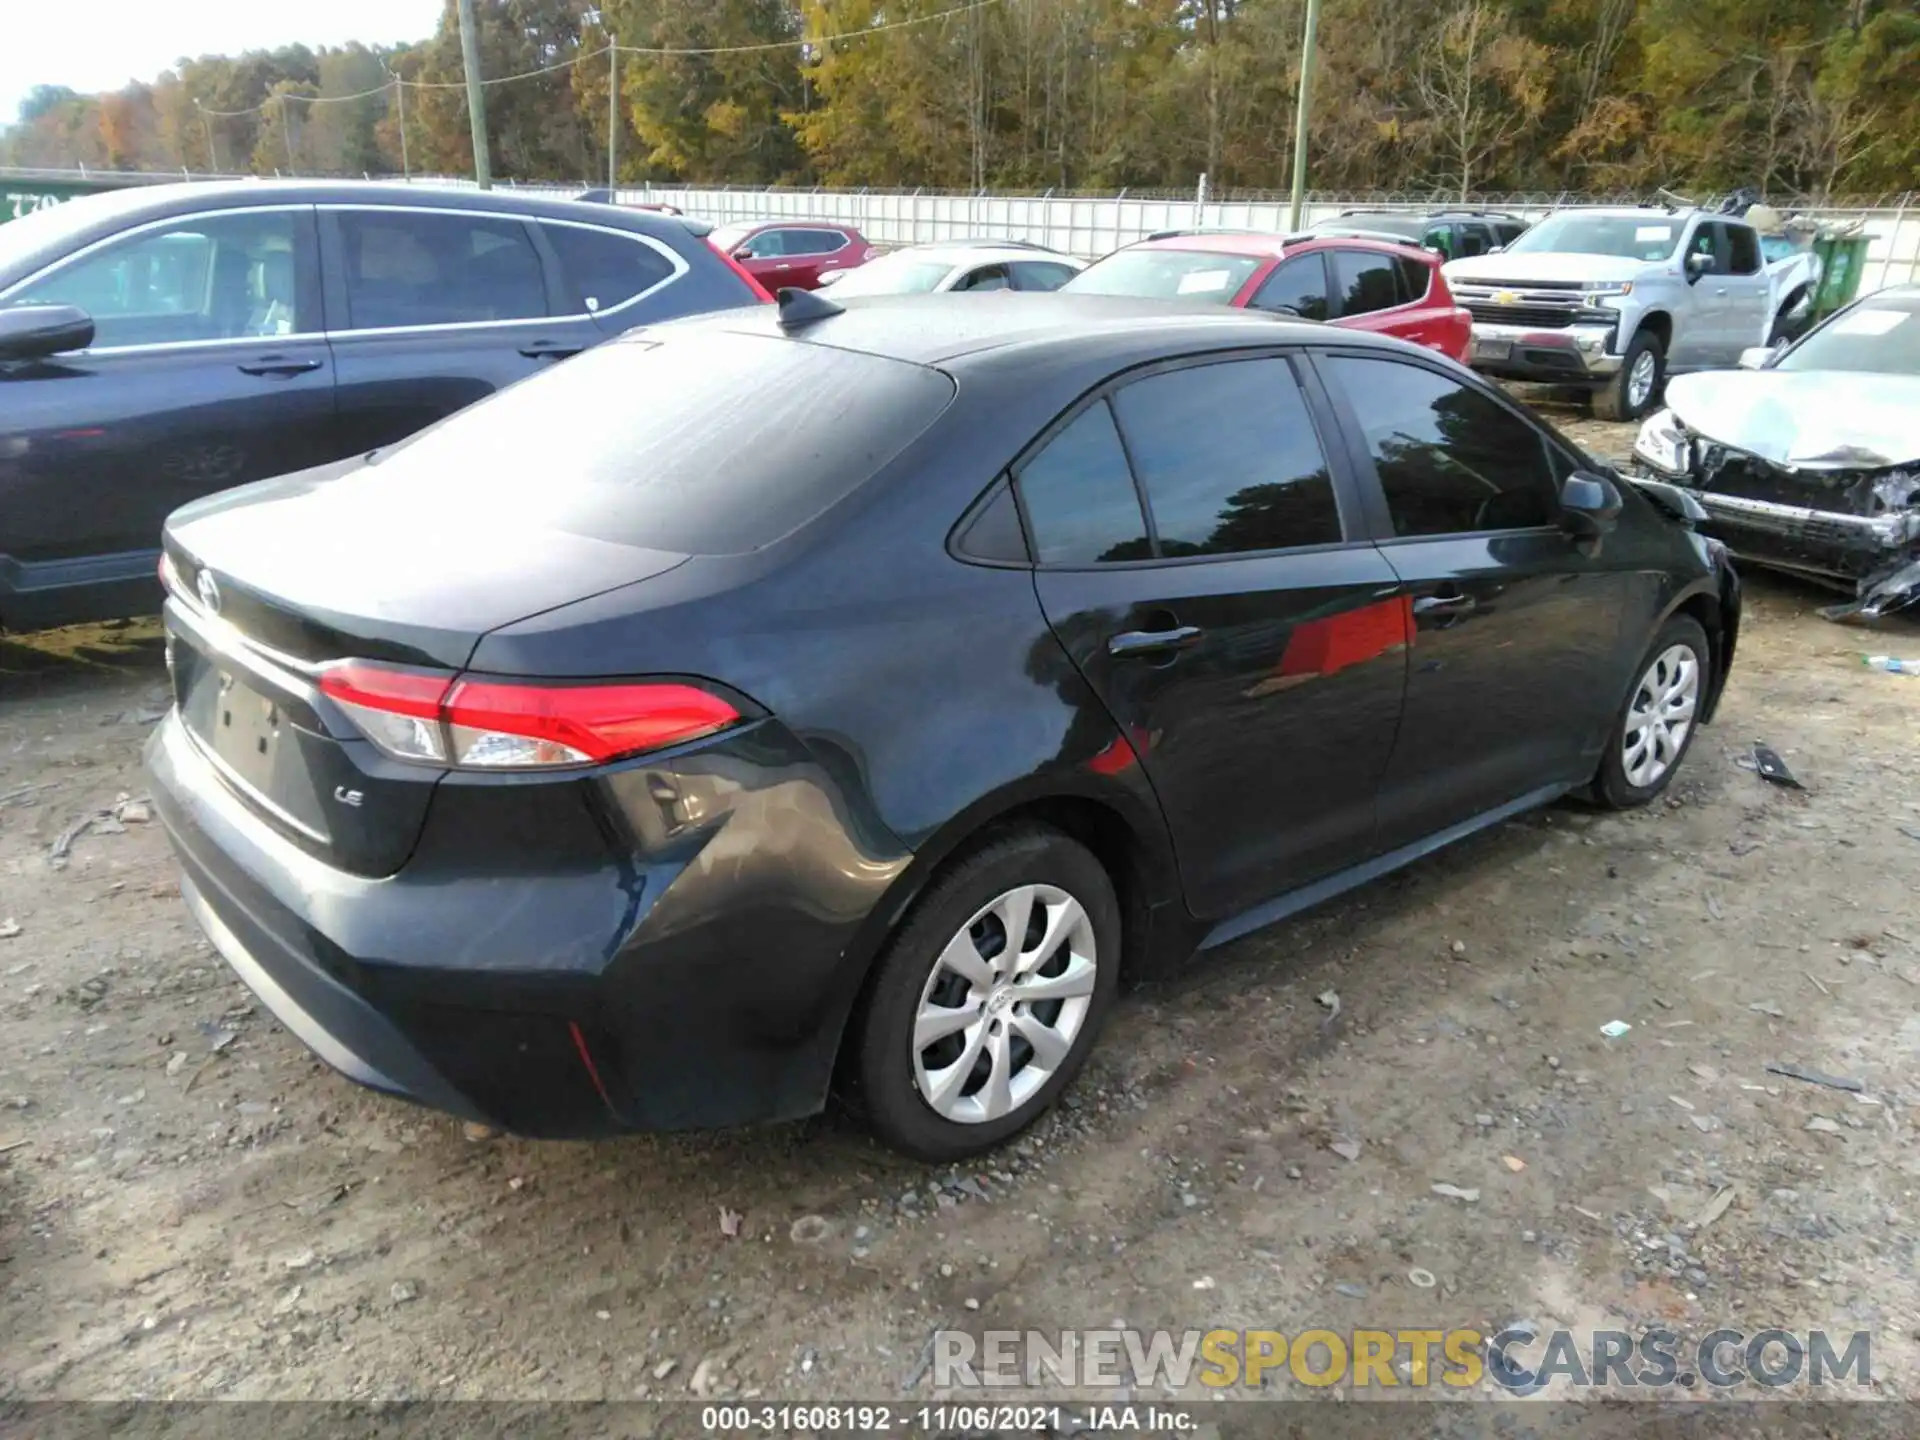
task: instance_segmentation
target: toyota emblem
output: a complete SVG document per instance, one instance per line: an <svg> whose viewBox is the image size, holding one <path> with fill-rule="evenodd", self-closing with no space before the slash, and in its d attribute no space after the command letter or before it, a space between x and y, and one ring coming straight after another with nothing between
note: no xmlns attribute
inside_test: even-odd
<svg viewBox="0 0 1920 1440"><path fill-rule="evenodd" d="M196 579L196 591L205 609L211 614L219 614L221 607L222 599L219 585L215 576L211 570L202 568Z"/></svg>

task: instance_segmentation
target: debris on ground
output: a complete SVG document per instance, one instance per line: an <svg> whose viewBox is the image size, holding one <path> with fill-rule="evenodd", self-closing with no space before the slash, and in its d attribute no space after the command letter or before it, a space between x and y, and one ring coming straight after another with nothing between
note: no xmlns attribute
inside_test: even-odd
<svg viewBox="0 0 1920 1440"><path fill-rule="evenodd" d="M22 928L14 917L9 917L0 922L0 939L9 939L18 937L22 933Z"/></svg>
<svg viewBox="0 0 1920 1440"><path fill-rule="evenodd" d="M1407 1280L1418 1289L1433 1289L1437 1283L1436 1278L1431 1271L1416 1266L1407 1272Z"/></svg>
<svg viewBox="0 0 1920 1440"><path fill-rule="evenodd" d="M1362 1152L1362 1146L1360 1142L1349 1139L1339 1139L1329 1143L1328 1149L1334 1153L1349 1161L1357 1162Z"/></svg>
<svg viewBox="0 0 1920 1440"><path fill-rule="evenodd" d="M1341 1013L1341 999L1336 991L1329 989L1322 992L1316 997L1317 1003L1328 1010L1327 1023L1329 1023Z"/></svg>
<svg viewBox="0 0 1920 1440"><path fill-rule="evenodd" d="M1522 1173L1527 1167L1525 1161L1516 1156L1510 1154L1501 1156L1501 1164L1512 1173Z"/></svg>
<svg viewBox="0 0 1920 1440"><path fill-rule="evenodd" d="M1435 1183L1430 1188L1432 1193L1447 1198L1457 1199L1467 1203L1478 1202L1481 1192L1476 1188L1462 1188L1446 1183Z"/></svg>
<svg viewBox="0 0 1920 1440"><path fill-rule="evenodd" d="M831 1224L825 1217L818 1215L807 1215L795 1219L790 1228L790 1240L797 1244L817 1244L825 1240L831 1233Z"/></svg>
<svg viewBox="0 0 1920 1440"><path fill-rule="evenodd" d="M1633 1028L1629 1022L1614 1020L1600 1026L1600 1033L1609 1038L1615 1039L1620 1038L1629 1032Z"/></svg>
<svg viewBox="0 0 1920 1440"><path fill-rule="evenodd" d="M722 1234L730 1238L739 1236L744 1216L740 1213L722 1205L719 1211L719 1227Z"/></svg>
<svg viewBox="0 0 1920 1440"><path fill-rule="evenodd" d="M1752 756L1757 773L1764 779L1786 788L1801 789L1805 788L1795 777L1784 761L1772 748L1755 741L1752 751Z"/></svg>
<svg viewBox="0 0 1920 1440"><path fill-rule="evenodd" d="M1863 1082L1849 1077L1841 1077L1787 1063L1768 1063L1765 1068L1767 1072L1812 1084L1851 1093L1861 1093L1865 1088Z"/></svg>
<svg viewBox="0 0 1920 1440"><path fill-rule="evenodd" d="M1729 1184L1722 1187L1696 1216L1692 1223L1696 1230L1704 1230L1724 1215L1737 1196L1739 1189L1738 1184Z"/></svg>

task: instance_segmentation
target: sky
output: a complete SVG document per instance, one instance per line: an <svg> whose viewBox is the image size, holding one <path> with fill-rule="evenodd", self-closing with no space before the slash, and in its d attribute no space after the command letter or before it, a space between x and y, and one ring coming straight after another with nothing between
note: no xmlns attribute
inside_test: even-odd
<svg viewBox="0 0 1920 1440"><path fill-rule="evenodd" d="M22 98L38 83L62 84L85 94L113 90L134 79L149 81L184 56L274 48L283 44L338 45L354 39L369 44L424 39L433 32L443 0L205 0L88 0L76 10L55 0L0 0L0 125L14 121Z"/></svg>

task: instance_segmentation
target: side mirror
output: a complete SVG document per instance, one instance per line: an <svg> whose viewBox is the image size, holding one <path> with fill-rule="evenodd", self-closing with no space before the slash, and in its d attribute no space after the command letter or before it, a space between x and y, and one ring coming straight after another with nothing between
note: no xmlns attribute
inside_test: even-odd
<svg viewBox="0 0 1920 1440"><path fill-rule="evenodd" d="M1689 284L1696 282L1702 275L1709 273L1713 264L1713 256L1695 251L1687 256L1685 266Z"/></svg>
<svg viewBox="0 0 1920 1440"><path fill-rule="evenodd" d="M1750 370L1759 370L1767 367L1777 352L1773 347L1760 346L1743 349L1738 358L1739 368Z"/></svg>
<svg viewBox="0 0 1920 1440"><path fill-rule="evenodd" d="M0 309L0 361L29 360L86 348L94 339L95 325L90 315L79 307L68 305L25 305Z"/></svg>
<svg viewBox="0 0 1920 1440"><path fill-rule="evenodd" d="M756 258L753 253L750 247L742 247L733 251L732 258L738 261L748 261Z"/></svg>
<svg viewBox="0 0 1920 1440"><path fill-rule="evenodd" d="M816 288L822 289L829 287L838 281L848 272L840 270L821 272L816 283Z"/></svg>
<svg viewBox="0 0 1920 1440"><path fill-rule="evenodd" d="M1560 497L1564 526L1569 533L1581 538L1592 538L1606 534L1614 528L1622 509L1622 499L1612 481L1604 476L1588 472L1575 472L1563 482Z"/></svg>

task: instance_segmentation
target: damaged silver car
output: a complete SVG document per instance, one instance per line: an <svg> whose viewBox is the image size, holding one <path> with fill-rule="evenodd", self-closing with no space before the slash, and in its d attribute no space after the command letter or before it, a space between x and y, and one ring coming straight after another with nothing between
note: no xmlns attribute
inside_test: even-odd
<svg viewBox="0 0 1920 1440"><path fill-rule="evenodd" d="M1691 491L1709 517L1701 527L1750 563L1798 574L1846 589L1853 599L1820 612L1831 620L1871 621L1920 600L1920 285L1903 285L1871 294L1846 307L1783 351L1750 350L1741 356L1742 369L1680 376L1667 386L1667 408L1646 419L1633 450L1642 473Z"/></svg>

